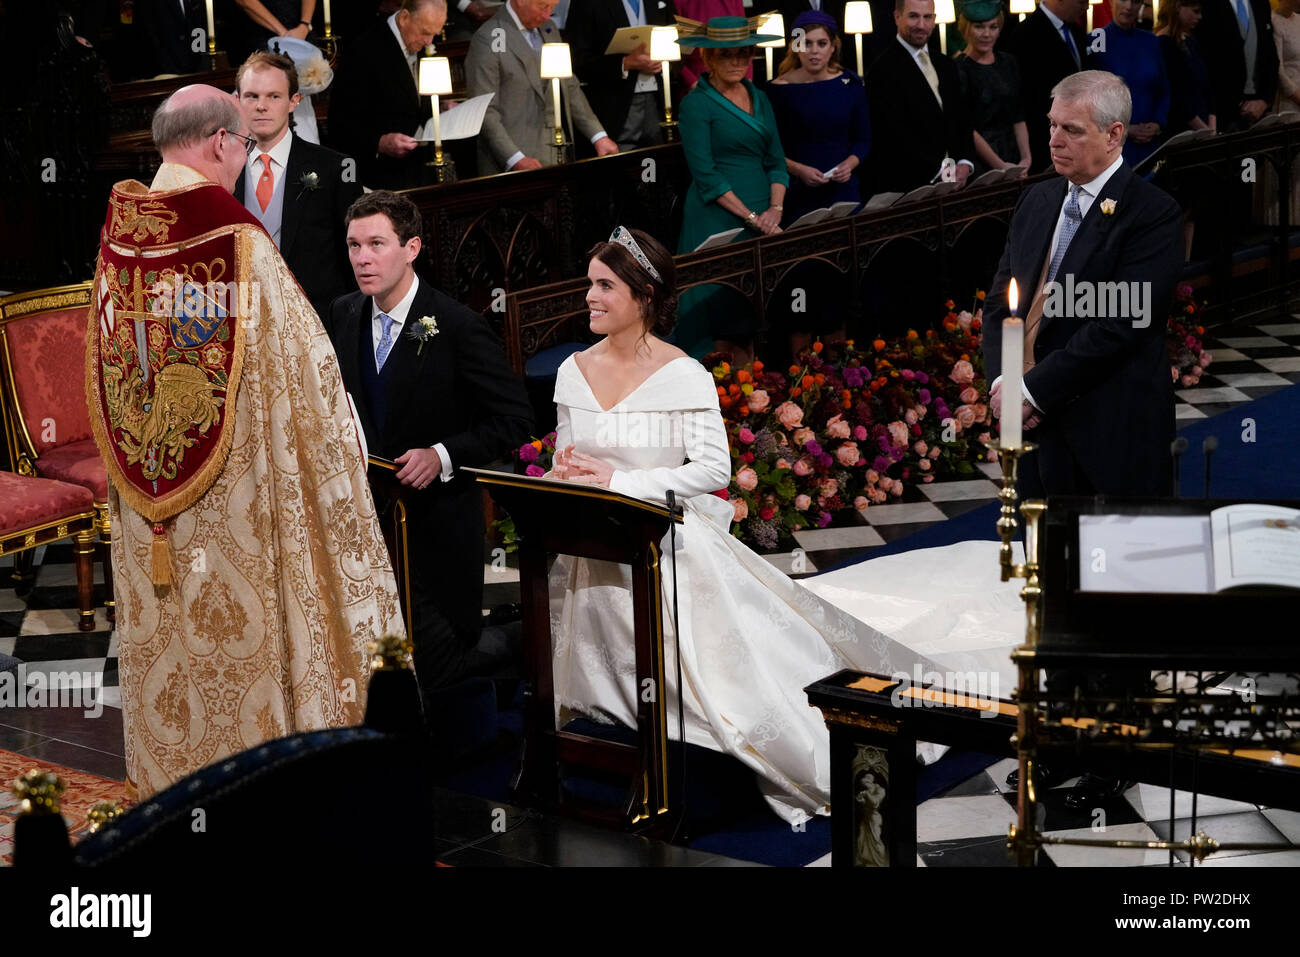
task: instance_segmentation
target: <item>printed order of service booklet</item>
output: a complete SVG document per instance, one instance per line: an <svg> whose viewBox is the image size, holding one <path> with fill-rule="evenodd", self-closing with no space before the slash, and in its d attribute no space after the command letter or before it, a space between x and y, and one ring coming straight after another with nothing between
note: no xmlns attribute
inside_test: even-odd
<svg viewBox="0 0 1300 957"><path fill-rule="evenodd" d="M1131 592L1209 594L1243 586L1300 588L1300 510L1272 505L1240 504L1218 508L1205 515L1144 516L1128 515L1079 515L1079 590L1091 592Z"/></svg>

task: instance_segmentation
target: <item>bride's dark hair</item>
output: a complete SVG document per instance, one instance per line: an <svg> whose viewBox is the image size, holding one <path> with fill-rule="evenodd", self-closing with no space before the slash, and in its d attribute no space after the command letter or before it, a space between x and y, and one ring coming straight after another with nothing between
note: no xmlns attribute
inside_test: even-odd
<svg viewBox="0 0 1300 957"><path fill-rule="evenodd" d="M675 282L675 269L672 256L657 240L641 230L627 230L663 281L657 280L635 257L629 248L618 242L604 242L596 244L588 253L588 259L597 259L610 269L618 278L629 286L633 298L639 303L645 334L667 335L674 325L677 302Z"/></svg>

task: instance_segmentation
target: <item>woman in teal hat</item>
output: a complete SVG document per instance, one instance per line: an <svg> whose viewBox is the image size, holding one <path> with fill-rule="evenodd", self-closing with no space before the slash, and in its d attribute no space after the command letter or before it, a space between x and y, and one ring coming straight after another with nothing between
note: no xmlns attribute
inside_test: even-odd
<svg viewBox="0 0 1300 957"><path fill-rule="evenodd" d="M685 196L678 252L690 252L712 234L743 226L746 237L779 232L788 175L773 111L765 95L745 78L757 43L782 38L755 34L755 20L742 17L713 17L705 24L679 18L680 46L701 48L707 71L680 104L680 135L692 182ZM736 293L714 284L688 290L681 295L676 343L697 358L715 350L728 351L737 364L751 360L756 320Z"/></svg>
<svg viewBox="0 0 1300 957"><path fill-rule="evenodd" d="M954 59L961 85L967 111L973 129L977 163L974 173L978 175L991 169L998 170L1017 165L1028 168L1031 160L1028 135L1022 108L1019 69L1015 56L993 50L1003 26L1004 14L1000 0L969 0L960 6L959 28L966 43L964 51Z"/></svg>

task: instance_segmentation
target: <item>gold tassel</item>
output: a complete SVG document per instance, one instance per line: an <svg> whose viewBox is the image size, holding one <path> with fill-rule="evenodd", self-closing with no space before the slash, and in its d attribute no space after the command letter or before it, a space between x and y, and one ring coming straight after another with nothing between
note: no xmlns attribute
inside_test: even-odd
<svg viewBox="0 0 1300 957"><path fill-rule="evenodd" d="M152 560L152 568L151 579L154 586L170 586L174 581L172 573L170 548L163 525L159 523L153 525Z"/></svg>

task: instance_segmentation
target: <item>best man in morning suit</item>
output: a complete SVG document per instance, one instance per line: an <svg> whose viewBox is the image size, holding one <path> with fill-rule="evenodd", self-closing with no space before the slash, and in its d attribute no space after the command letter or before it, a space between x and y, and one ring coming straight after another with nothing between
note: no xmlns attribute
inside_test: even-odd
<svg viewBox="0 0 1300 957"><path fill-rule="evenodd" d="M325 316L332 299L356 288L348 261L343 224L347 208L363 193L353 165L345 156L294 136L288 122L297 104L297 75L292 60L280 54L260 51L253 54L237 73L237 88L240 104L256 143L234 189L234 198L248 209L270 235L319 316Z"/></svg>
<svg viewBox="0 0 1300 957"><path fill-rule="evenodd" d="M954 162L953 176L962 185L973 168L974 143L956 70L947 56L931 54L926 46L935 26L933 0L898 0L895 9L896 38L872 65L866 82L870 103L873 148L870 159L875 191L906 192L934 181L946 157Z"/></svg>
<svg viewBox="0 0 1300 957"><path fill-rule="evenodd" d="M420 51L431 43L446 21L445 0L404 0L399 10L344 46L331 92L329 123L331 145L358 160L361 184L371 188L399 189L421 185L425 163L413 134L430 115L430 99L418 96L417 64Z"/></svg>
<svg viewBox="0 0 1300 957"><path fill-rule="evenodd" d="M479 175L485 175L520 169L535 169L555 163L552 147L554 124L551 82L540 78L540 51L544 43L561 41L560 31L549 17L557 0L508 0L474 33L465 64L469 95L495 94L484 117L478 145ZM566 105L573 118L574 133L590 140L599 156L619 151L591 108L575 76L560 81L563 95L562 115Z"/></svg>
<svg viewBox="0 0 1300 957"><path fill-rule="evenodd" d="M1054 164L1061 176L1027 190L1016 207L1003 256L989 294L983 328L985 374L1000 394L1002 321L1008 316L1007 289L1012 276L1022 291L1019 314L1025 318L1026 362L1024 389L1026 439L1039 447L1021 462L1021 496L1038 498L1048 494L1168 495L1172 492L1170 446L1175 431L1171 372L1164 339L1170 305L1183 262L1181 209L1169 195L1134 174L1122 161L1121 150L1132 107L1128 91L1118 76L1087 70L1063 81L1052 107ZM1099 301L1103 284L1118 283L1141 296L1142 313L1131 307L1122 315L1082 315L1078 299L1057 316L1036 291L1047 281L1082 291L1086 285Z"/></svg>
<svg viewBox="0 0 1300 957"><path fill-rule="evenodd" d="M338 355L343 382L353 398L371 455L395 460L401 468L396 477L413 490L407 495L413 640L417 679L425 694L497 665L490 651L476 648L482 628L484 525L481 490L461 469L482 467L513 452L529 437L533 417L521 378L507 365L501 345L483 318L416 277L412 265L420 250L420 214L410 199L381 190L361 197L348 213L348 252L361 290L334 301L326 326Z"/></svg>

